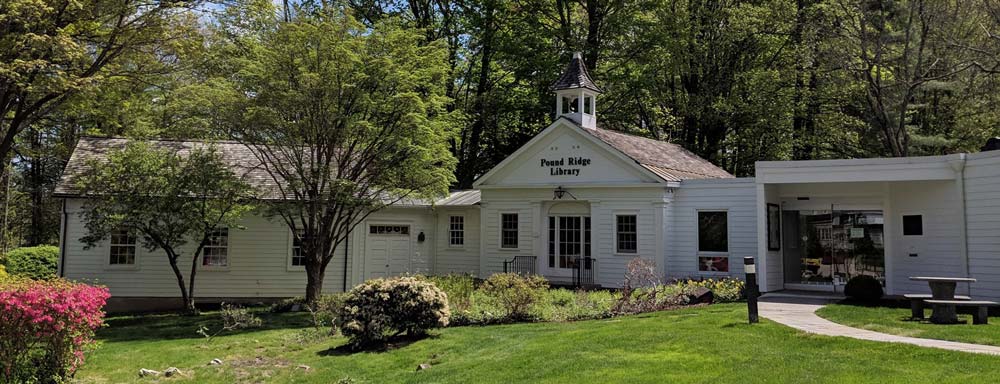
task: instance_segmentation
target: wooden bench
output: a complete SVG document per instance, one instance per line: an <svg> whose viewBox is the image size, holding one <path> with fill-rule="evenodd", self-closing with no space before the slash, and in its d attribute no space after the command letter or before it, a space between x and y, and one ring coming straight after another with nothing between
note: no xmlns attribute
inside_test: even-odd
<svg viewBox="0 0 1000 384"><path fill-rule="evenodd" d="M924 300L933 299L932 294L904 294L903 296L911 302L911 317L914 319L924 319ZM956 295L954 298L956 300L967 301L972 299L968 296Z"/></svg>
<svg viewBox="0 0 1000 384"><path fill-rule="evenodd" d="M988 324L988 308L992 306L998 306L1000 303L989 301L956 300L946 300L928 299L924 302L934 305L945 305L965 307L974 307L977 309L973 315L973 324Z"/></svg>

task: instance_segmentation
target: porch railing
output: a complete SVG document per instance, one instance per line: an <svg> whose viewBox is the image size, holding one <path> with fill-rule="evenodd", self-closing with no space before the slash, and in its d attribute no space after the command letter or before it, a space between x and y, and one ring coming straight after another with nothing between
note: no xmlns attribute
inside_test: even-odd
<svg viewBox="0 0 1000 384"><path fill-rule="evenodd" d="M597 260L591 257L577 257L573 259L572 284L577 287L582 287L594 285L595 268Z"/></svg>
<svg viewBox="0 0 1000 384"><path fill-rule="evenodd" d="M504 260L504 273L515 273L525 275L531 275L536 274L537 257L533 256L516 256L511 260Z"/></svg>

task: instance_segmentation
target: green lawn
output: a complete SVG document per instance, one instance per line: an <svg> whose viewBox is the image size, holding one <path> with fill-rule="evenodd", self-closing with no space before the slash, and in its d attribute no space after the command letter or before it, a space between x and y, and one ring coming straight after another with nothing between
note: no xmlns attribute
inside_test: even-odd
<svg viewBox="0 0 1000 384"><path fill-rule="evenodd" d="M83 383L152 382L187 382L210 383L253 382L285 383L296 382L332 383L347 376L360 383L506 383L517 382L544 383L717 383L763 383L944 382L965 383L994 381L1000 357L948 352L911 346L808 335L768 321L752 326L746 324L744 304L726 304L604 320L477 327L455 327L436 332L434 337L399 346L387 352L348 353L336 348L345 342L342 338L319 338L305 330L308 320L301 314L269 315L263 320L273 328L219 337L208 342L196 334L197 323L212 324L218 319L212 313L196 319L172 316L117 318L109 319L110 327L99 333L103 343L76 377ZM136 379L139 368L163 369L175 365L186 374L180 379ZM226 360L223 366L207 366L212 357ZM432 368L417 372L417 365L431 362ZM300 363L312 367L307 371L296 368Z"/></svg>
<svg viewBox="0 0 1000 384"><path fill-rule="evenodd" d="M841 304L831 304L817 311L818 315L832 321L846 325L886 333L914 337L947 340L1000 346L1000 319L993 317L988 325L972 325L972 320L970 315L959 314L959 321L964 320L966 324L944 325L933 324L926 321L913 321L909 319L911 314L909 308L870 307ZM930 316L929 308L925 313L925 318Z"/></svg>

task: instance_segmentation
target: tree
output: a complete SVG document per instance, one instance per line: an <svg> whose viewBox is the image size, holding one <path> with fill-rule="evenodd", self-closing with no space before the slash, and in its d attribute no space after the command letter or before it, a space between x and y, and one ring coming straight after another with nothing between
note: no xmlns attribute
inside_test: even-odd
<svg viewBox="0 0 1000 384"><path fill-rule="evenodd" d="M174 30L175 21L186 18L185 9L198 6L199 2L190 2L127 0L6 0L0 4L0 159L8 159L18 134L27 127L48 114L74 93L100 85L108 78L118 76L130 77L148 70L145 66L121 65L121 59L137 52L144 52L169 55L170 47L174 40L191 36Z"/></svg>
<svg viewBox="0 0 1000 384"><path fill-rule="evenodd" d="M406 198L428 198L444 195L453 177L454 160L446 146L455 118L445 110L450 100L444 95L449 75L446 45L439 41L427 42L421 30L403 27L392 17L367 28L339 7L329 6L297 9L288 23L276 18L277 12L258 12L256 21L242 25L261 25L252 32L223 23L219 31L245 31L238 35L226 33L232 59L239 73L233 81L238 95L245 95L233 103L232 136L250 148L276 185L266 196L268 213L283 220L301 244L307 277L306 300L313 303L321 294L326 268L334 257L334 251L360 222L375 211ZM247 20L246 15L228 20Z"/></svg>
<svg viewBox="0 0 1000 384"><path fill-rule="evenodd" d="M162 142L159 147L147 142L133 141L109 152L105 161L93 159L88 162L87 171L80 179L80 186L86 199L81 215L88 233L80 240L91 247L120 231L127 231L130 236L141 236L142 245L151 252L158 249L163 251L176 277L185 309L194 313L195 281L199 258L206 246L216 241L217 229L237 227L240 216L253 207L249 204L253 190L243 177L234 173L216 148L208 144L189 147L177 146L178 142ZM197 247L189 254L190 268L186 283L180 265L185 245L193 241Z"/></svg>

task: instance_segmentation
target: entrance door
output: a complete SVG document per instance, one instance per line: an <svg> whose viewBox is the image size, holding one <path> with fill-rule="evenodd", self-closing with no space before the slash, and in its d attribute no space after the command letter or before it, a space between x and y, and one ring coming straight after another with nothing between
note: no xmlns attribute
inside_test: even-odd
<svg viewBox="0 0 1000 384"><path fill-rule="evenodd" d="M580 262L582 258L591 256L591 218L587 216L548 216L548 259L547 263L550 274L558 276L570 276L576 265Z"/></svg>
<svg viewBox="0 0 1000 384"><path fill-rule="evenodd" d="M410 271L410 256L411 250L409 226L405 225L370 225L366 243L366 279L401 275Z"/></svg>

